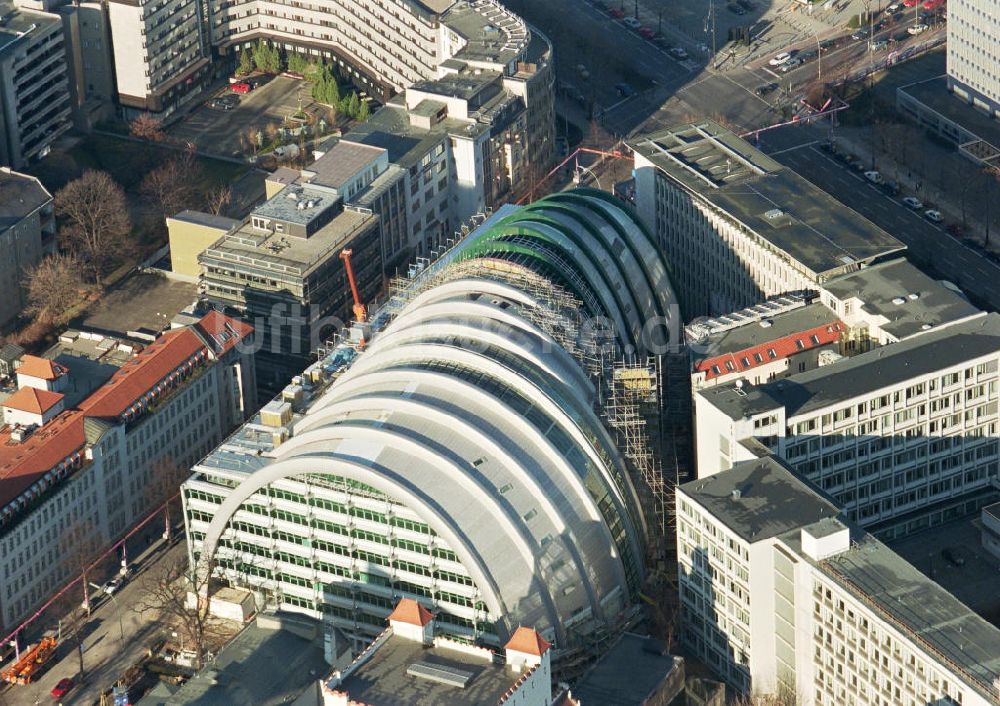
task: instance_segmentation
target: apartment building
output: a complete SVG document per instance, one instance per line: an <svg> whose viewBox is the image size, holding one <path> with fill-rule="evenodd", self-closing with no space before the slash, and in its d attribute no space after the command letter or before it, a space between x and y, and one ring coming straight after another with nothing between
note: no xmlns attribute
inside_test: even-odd
<svg viewBox="0 0 1000 706"><path fill-rule="evenodd" d="M994 117L1000 117L1000 51L995 40L1000 34L1000 6L991 0L956 0L948 5L947 78L948 89L959 98Z"/></svg>
<svg viewBox="0 0 1000 706"><path fill-rule="evenodd" d="M784 293L818 289L825 281L897 255L905 246L886 232L718 124L708 121L669 129L628 141L635 156L636 204L641 219L654 236L676 274L686 319L735 311Z"/></svg>
<svg viewBox="0 0 1000 706"><path fill-rule="evenodd" d="M0 288L5 294L0 300L0 326L5 325L21 314L27 303L23 282L25 273L38 264L46 253L54 250L56 232L52 197L37 178L15 172L6 167L0 167Z"/></svg>
<svg viewBox="0 0 1000 706"><path fill-rule="evenodd" d="M977 511L995 498L998 473L998 391L1000 356L1000 315L984 315L809 371L760 385L732 383L699 390L695 397L696 440L699 478L710 476L767 450L788 461L798 473L830 494L850 518L886 539Z"/></svg>
<svg viewBox="0 0 1000 706"><path fill-rule="evenodd" d="M0 614L3 630L12 628L93 558L73 547L107 547L159 503L154 475L158 463L171 462L186 468L211 449L255 407L252 357L243 350L253 332L250 327L213 311L194 325L168 331L134 355L118 356L113 348L103 349L97 359L75 364L73 355L59 354L68 366L29 358L21 366L42 388L27 385L2 403L6 424L0 431L0 476L3 480L0 517ZM76 389L88 390L93 382L82 378L120 364L119 368L93 392L78 402L71 398ZM66 379L81 376L70 385ZM121 344L130 351L136 346Z"/></svg>
<svg viewBox="0 0 1000 706"><path fill-rule="evenodd" d="M71 110L66 64L67 60L61 17L48 11L28 9L5 0L0 3L0 165L18 168L47 154L51 144L71 126L70 118Z"/></svg>
<svg viewBox="0 0 1000 706"><path fill-rule="evenodd" d="M1000 702L1000 632L869 534L844 521L834 503L775 458L767 457L737 464L727 471L678 486L676 494L678 561L682 611L682 640L719 676L741 693L780 693L802 706L925 706L932 703L992 706Z"/></svg>
<svg viewBox="0 0 1000 706"><path fill-rule="evenodd" d="M59 6L55 11L62 17L67 49L67 68L74 126L80 130L90 130L96 123L113 118L117 89L108 12L105 4L98 2L77 2Z"/></svg>
<svg viewBox="0 0 1000 706"><path fill-rule="evenodd" d="M346 206L338 190L316 183L290 184L252 211L248 220L216 241L198 256L201 272L200 292L212 305L236 311L258 331L257 382L262 400L271 397L282 389L292 377L307 366L321 343L352 321L352 294L341 252L350 248L355 277L362 301L368 303L380 292L382 284L381 243L377 216Z"/></svg>
<svg viewBox="0 0 1000 706"><path fill-rule="evenodd" d="M109 0L107 8L113 53L118 104L125 118L130 119L145 111L167 116L199 96L211 73L209 45L198 0L157 0L150 2L135 0Z"/></svg>

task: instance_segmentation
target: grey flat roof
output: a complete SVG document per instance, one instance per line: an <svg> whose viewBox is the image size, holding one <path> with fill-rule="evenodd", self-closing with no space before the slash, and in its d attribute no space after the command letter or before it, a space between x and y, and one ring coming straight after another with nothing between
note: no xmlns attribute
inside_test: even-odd
<svg viewBox="0 0 1000 706"><path fill-rule="evenodd" d="M880 327L898 339L904 339L924 331L926 327L937 327L979 315L983 313L958 294L925 274L905 259L881 263L827 281L822 287L841 300L855 297L863 301L865 311L889 320Z"/></svg>
<svg viewBox="0 0 1000 706"><path fill-rule="evenodd" d="M237 261L242 268L269 270L279 273L303 276L310 270L335 255L338 248L377 220L376 216L346 209L308 238L290 237L284 234L254 229L248 222L242 228L225 236L204 251L198 258L211 259L215 258L230 262Z"/></svg>
<svg viewBox="0 0 1000 706"><path fill-rule="evenodd" d="M791 170L780 164L715 122L686 125L633 139L628 144L637 153L647 158L673 180L725 212L815 275L835 272L858 262L871 262L906 249L903 243Z"/></svg>
<svg viewBox="0 0 1000 706"><path fill-rule="evenodd" d="M837 517L840 509L817 490L798 478L778 459L772 456L736 464L731 469L681 485L680 489L745 541L754 542L769 539L827 518ZM739 499L732 496L735 490L739 491Z"/></svg>
<svg viewBox="0 0 1000 706"><path fill-rule="evenodd" d="M423 156L444 140L449 133L472 135L491 128L486 125L448 118L429 129L422 128L411 125L408 113L404 107L397 103L389 103L380 109L365 123L357 126L344 136L344 139L386 149L389 161L407 169L417 164Z"/></svg>
<svg viewBox="0 0 1000 706"><path fill-rule="evenodd" d="M577 682L570 687L574 698L580 700L584 706L643 706L661 683L677 668L674 657L664 653L663 643L650 637L626 632L611 649ZM684 685L682 679L678 684L682 690Z"/></svg>
<svg viewBox="0 0 1000 706"><path fill-rule="evenodd" d="M227 231L234 229L240 225L240 221L232 218L190 210L184 210L170 217L171 219L208 227L215 228Z"/></svg>
<svg viewBox="0 0 1000 706"><path fill-rule="evenodd" d="M784 406L789 417L820 409L979 357L1000 352L1000 314L990 314L958 323L937 331L933 331L822 367L783 379L757 386L744 384L741 390L730 384L702 390L697 393L733 419L740 419Z"/></svg>
<svg viewBox="0 0 1000 706"><path fill-rule="evenodd" d="M820 326L831 324L838 321L838 315L823 304L814 303L793 310L766 317L771 326L761 327L761 321L753 321L741 326L710 335L703 344L690 348L692 361L696 363L703 360L727 353L735 353Z"/></svg>
<svg viewBox="0 0 1000 706"><path fill-rule="evenodd" d="M478 6L467 4L454 4L442 19L443 23L461 36L468 42L454 57L460 60L486 62L500 65L504 65L515 59L528 45L530 34L524 21L500 5L485 4Z"/></svg>
<svg viewBox="0 0 1000 706"><path fill-rule="evenodd" d="M985 512L998 521L1000 521L1000 502L998 502L987 506L983 508L983 512Z"/></svg>
<svg viewBox="0 0 1000 706"><path fill-rule="evenodd" d="M947 87L947 77L943 75L931 79L898 87L897 91L905 94L954 123L995 146L1000 148L1000 123L952 94Z"/></svg>
<svg viewBox="0 0 1000 706"><path fill-rule="evenodd" d="M325 661L322 639L310 641L288 630L267 628L253 624L245 629L220 651L212 667L206 669L179 688L160 683L138 702L138 706L179 706L189 704L204 706L275 706L292 703L309 688L314 689L319 676L330 671ZM296 615L293 621L305 623L309 619Z"/></svg>
<svg viewBox="0 0 1000 706"><path fill-rule="evenodd" d="M305 170L316 175L308 179L309 182L336 189L340 189L346 181L359 173L363 168L377 160L386 149L342 140Z"/></svg>
<svg viewBox="0 0 1000 706"><path fill-rule="evenodd" d="M252 214L263 217L302 225L306 225L330 208L335 207L339 200L338 196L327 191L314 188L304 184L291 184L286 186L272 198L253 209ZM313 204L306 208L299 208L308 204Z"/></svg>
<svg viewBox="0 0 1000 706"><path fill-rule="evenodd" d="M942 587L927 577L873 536L865 534L854 543L850 549L815 564L827 575L853 595L893 623L904 627L903 632L940 660L942 656L950 669L964 672L968 682L991 700L996 699L996 687L991 687L992 681L1000 676L1000 630L983 619ZM791 532L779 539L800 552L800 533Z"/></svg>
<svg viewBox="0 0 1000 706"><path fill-rule="evenodd" d="M2 168L0 172L0 232L4 231L19 222L29 214L51 201L52 197L36 178ZM0 15L4 13L3 5L0 5Z"/></svg>
<svg viewBox="0 0 1000 706"><path fill-rule="evenodd" d="M494 71L485 71L478 73L452 73L435 79L417 82L409 88L419 92L450 97L468 101L493 85L497 85L497 90L500 90L498 80L502 75Z"/></svg>
<svg viewBox="0 0 1000 706"><path fill-rule="evenodd" d="M355 670L338 688L348 693L351 700L371 706L475 706L494 704L514 685L520 675L500 664L494 664L457 650L438 647L425 647L422 643L390 635L388 640L374 651L370 658ZM407 674L407 669L417 661L460 670L474 675L465 687L450 686Z"/></svg>
<svg viewBox="0 0 1000 706"><path fill-rule="evenodd" d="M37 30L47 29L53 25L61 24L61 19L58 15L21 8L11 2L4 0L0 0L0 17L6 18L6 22L0 29L0 53L24 35Z"/></svg>

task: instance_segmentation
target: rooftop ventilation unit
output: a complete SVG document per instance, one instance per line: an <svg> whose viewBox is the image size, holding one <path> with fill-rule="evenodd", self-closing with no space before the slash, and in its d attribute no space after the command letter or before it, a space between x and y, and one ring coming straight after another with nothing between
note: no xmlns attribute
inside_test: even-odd
<svg viewBox="0 0 1000 706"><path fill-rule="evenodd" d="M783 216L784 212L780 209L777 208L768 210L764 213L764 217L769 220L775 220Z"/></svg>
<svg viewBox="0 0 1000 706"><path fill-rule="evenodd" d="M898 306L903 305L906 301L907 300L902 297L897 297L892 300L893 304Z"/></svg>
<svg viewBox="0 0 1000 706"><path fill-rule="evenodd" d="M407 675L450 686L465 688L475 674L471 672L440 664L434 664L427 662L417 662L410 665L406 671Z"/></svg>

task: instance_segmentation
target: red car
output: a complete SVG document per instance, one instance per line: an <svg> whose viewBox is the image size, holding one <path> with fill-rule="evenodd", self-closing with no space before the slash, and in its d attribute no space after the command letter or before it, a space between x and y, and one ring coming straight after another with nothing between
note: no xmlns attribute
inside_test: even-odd
<svg viewBox="0 0 1000 706"><path fill-rule="evenodd" d="M619 19L623 18L625 14L623 10L619 8L611 8L609 11L610 16L615 19Z"/></svg>
<svg viewBox="0 0 1000 706"><path fill-rule="evenodd" d="M906 7L913 7L917 5L918 0L903 0L903 6Z"/></svg>
<svg viewBox="0 0 1000 706"><path fill-rule="evenodd" d="M942 0L926 0L923 3L923 8L926 10L934 10L942 5Z"/></svg>
<svg viewBox="0 0 1000 706"><path fill-rule="evenodd" d="M653 39L656 35L655 31L652 30L646 27L640 27L638 32L642 38L649 40Z"/></svg>
<svg viewBox="0 0 1000 706"><path fill-rule="evenodd" d="M239 82L237 83L231 84L230 88L233 93L244 94L249 93L252 89L252 85L247 82Z"/></svg>
<svg viewBox="0 0 1000 706"><path fill-rule="evenodd" d="M73 680L70 678L62 678L50 692L53 698L62 698L73 688L74 684Z"/></svg>

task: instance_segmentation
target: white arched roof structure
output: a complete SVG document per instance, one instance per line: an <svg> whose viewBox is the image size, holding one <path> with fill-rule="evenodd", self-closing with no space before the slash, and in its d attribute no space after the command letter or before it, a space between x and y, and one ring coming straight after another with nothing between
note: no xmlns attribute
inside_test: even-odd
<svg viewBox="0 0 1000 706"><path fill-rule="evenodd" d="M202 557L212 557L233 515L253 493L279 480L313 474L337 476L369 485L411 509L447 543L472 577L500 631L510 633L521 623L552 630L559 641L571 642L565 626L584 615L607 625L639 590L647 529L637 493L622 457L595 410L595 386L578 362L528 315L545 304L509 283L464 274L415 296L336 382L310 403L307 412L295 422L291 439L275 449L270 460L234 489L216 512L204 539ZM666 313L673 296L662 265L640 227L614 203L577 196L594 204L569 203L575 215L566 215L566 199L551 197L553 217L539 229L549 248L563 248L557 268L539 267L544 277L580 261L577 272L556 272L563 281L587 282L586 298L610 308L597 313L625 323L629 336L638 336L637 322ZM491 238L472 235L471 246L484 245L483 257L495 258L504 253ZM566 235L579 218L595 221ZM531 208L539 214L547 199ZM587 256L587 246L600 257Z"/></svg>

